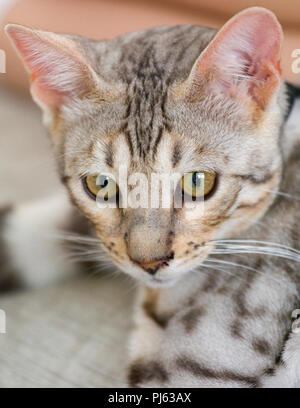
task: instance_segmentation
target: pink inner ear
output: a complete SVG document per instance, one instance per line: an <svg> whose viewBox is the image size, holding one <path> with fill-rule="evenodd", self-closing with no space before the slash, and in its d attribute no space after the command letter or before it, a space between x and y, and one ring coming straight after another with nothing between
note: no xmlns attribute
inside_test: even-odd
<svg viewBox="0 0 300 408"><path fill-rule="evenodd" d="M44 69L47 68L42 62L42 58L39 59L42 53L46 51L47 44L32 30L28 29L24 27L14 26L10 26L7 28L7 32L12 40L19 53L22 58L25 65L30 74L30 78L31 82L32 82L42 75Z"/></svg>
<svg viewBox="0 0 300 408"><path fill-rule="evenodd" d="M51 109L59 108L66 96L70 97L75 95L80 96L83 92L86 85L88 73L87 67L82 56L76 47L74 42L65 37L50 33L34 31L24 27L11 25L7 27L7 32L13 41L24 62L26 67L30 74L31 88L32 93L35 99Z"/></svg>
<svg viewBox="0 0 300 408"><path fill-rule="evenodd" d="M281 73L280 64L280 52L282 40L282 33L281 28L275 16L267 10L255 7L244 11L238 14L226 23L200 57L195 68L196 74L202 75L206 73L211 73L210 77L213 76L214 85L217 91L224 91L231 94L238 91L242 87L247 88L248 94L253 97L256 93L256 88L264 86L269 81L275 84L274 79L278 84Z"/></svg>
<svg viewBox="0 0 300 408"><path fill-rule="evenodd" d="M56 91L51 90L46 87L41 86L36 82L32 81L31 90L33 96L39 101L46 106L51 110L55 111L56 110L62 105L63 99L63 95Z"/></svg>

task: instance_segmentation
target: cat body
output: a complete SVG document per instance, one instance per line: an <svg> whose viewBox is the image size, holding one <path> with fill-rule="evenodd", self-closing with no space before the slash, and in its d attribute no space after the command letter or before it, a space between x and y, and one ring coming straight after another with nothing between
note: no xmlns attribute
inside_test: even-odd
<svg viewBox="0 0 300 408"><path fill-rule="evenodd" d="M93 244L126 273L142 282L136 309L136 326L130 346L131 358L129 381L131 386L259 387L274 386L299 386L299 335L291 332L292 312L299 307L299 250L299 186L297 172L299 157L299 102L295 103L288 117L288 88L281 79L280 60L281 28L274 15L265 9L251 8L236 15L220 31L196 26L163 27L125 35L113 40L93 41L76 36L61 35L10 25L7 30L31 75L31 91L34 99L42 108L57 159L59 173L72 202L93 229ZM123 206L124 197L134 189L131 184L126 192L120 180L119 167L125 166L129 175L142 174L145 180L151 180L152 174L175 175L176 191L180 189L181 207L171 201L169 207ZM24 253L20 237L20 220L26 219L26 211L17 210L6 216L4 236L11 255L18 246L22 258ZM56 220L54 211L50 229L62 228L73 231L73 209L62 205ZM202 201L189 208L186 196L194 197L196 174L201 174ZM96 191L118 199L118 207L98 206ZM26 270L30 276L30 250L28 246ZM33 228L32 237L38 236L38 228ZM99 175L105 175L105 183L98 180ZM65 269L63 264L55 266L58 271ZM46 205L40 214L50 211ZM141 196L148 188L138 191Z"/></svg>
<svg viewBox="0 0 300 408"><path fill-rule="evenodd" d="M274 242L292 248L297 248L299 240L299 182L297 175L300 157L300 99L294 105L291 115L283 129L283 139L294 144L285 160L280 191L285 193L278 196L265 216L245 233L237 236L232 248L242 254L212 255L186 279L174 287L165 289L140 289L136 310L136 328L130 346L132 361L129 373L130 386L168 387L300 387L300 331L292 332L292 312L299 308L299 290L300 286L299 267L295 258L286 259L287 254L282 253L282 259L267 253ZM190 251L197 250L198 242L190 241ZM254 248L256 242L260 249Z"/></svg>

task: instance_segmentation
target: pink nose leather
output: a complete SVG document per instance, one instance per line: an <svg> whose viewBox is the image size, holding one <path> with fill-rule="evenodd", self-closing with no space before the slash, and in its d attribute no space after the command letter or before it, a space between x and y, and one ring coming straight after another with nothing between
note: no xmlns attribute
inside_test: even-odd
<svg viewBox="0 0 300 408"><path fill-rule="evenodd" d="M173 259L174 255L172 253L172 255L165 257L165 258L150 262L140 263L140 266L147 272L153 275L157 272L157 270L163 266L168 266L168 262L172 259Z"/></svg>

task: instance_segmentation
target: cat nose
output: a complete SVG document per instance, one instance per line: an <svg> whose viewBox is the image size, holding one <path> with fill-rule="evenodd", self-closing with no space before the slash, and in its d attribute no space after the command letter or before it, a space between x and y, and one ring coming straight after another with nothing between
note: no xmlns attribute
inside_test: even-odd
<svg viewBox="0 0 300 408"><path fill-rule="evenodd" d="M174 252L171 253L171 254L161 259L150 262L140 263L139 265L147 272L152 275L154 275L158 270L164 266L168 266L169 265L169 261L173 259L174 257Z"/></svg>

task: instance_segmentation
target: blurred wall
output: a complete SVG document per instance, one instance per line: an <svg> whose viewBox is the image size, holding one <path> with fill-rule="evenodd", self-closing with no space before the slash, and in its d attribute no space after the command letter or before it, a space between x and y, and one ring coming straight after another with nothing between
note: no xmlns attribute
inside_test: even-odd
<svg viewBox="0 0 300 408"><path fill-rule="evenodd" d="M5 23L9 22L18 23L46 30L69 33L73 32L96 39L109 38L127 32L139 30L159 25L194 24L210 26L218 28L231 16L238 11L250 6L264 6L274 11L283 25L285 36L285 41L283 49L283 67L284 77L291 81L300 83L300 74L293 74L291 67L293 61L291 54L294 49L300 49L300 0L265 0L261 1L241 0L232 0L226 1L214 0L68 0L18 0L16 4L9 10L2 24L2 28ZM7 57L7 72L6 77L7 81L20 88L27 89L27 80L24 70L1 29L0 38L0 48L6 49Z"/></svg>

